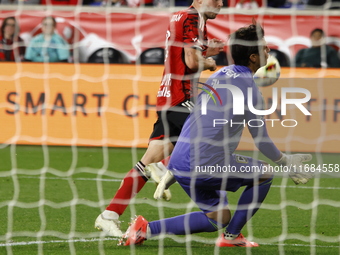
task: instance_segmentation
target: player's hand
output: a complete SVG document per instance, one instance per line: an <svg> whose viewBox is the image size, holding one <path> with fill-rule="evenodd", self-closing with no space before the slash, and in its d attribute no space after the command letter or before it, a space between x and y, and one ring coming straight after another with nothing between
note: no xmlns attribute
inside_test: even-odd
<svg viewBox="0 0 340 255"><path fill-rule="evenodd" d="M174 176L170 170L167 170L166 174L161 178L161 180L158 185L155 192L154 193L154 198L158 200L163 198L164 191L169 188L172 184L176 182L176 180Z"/></svg>
<svg viewBox="0 0 340 255"><path fill-rule="evenodd" d="M303 167L304 163L309 161L313 159L311 154L295 154L289 155L282 153L282 157L279 160L275 161L278 165L281 165L286 166L290 169L289 176L294 182L296 184L303 184L307 183L310 179L314 177L314 174Z"/></svg>
<svg viewBox="0 0 340 255"><path fill-rule="evenodd" d="M216 63L214 59L210 57L209 57L204 61L207 63L205 63L208 68L207 69L211 71L215 71L217 68L217 67Z"/></svg>
<svg viewBox="0 0 340 255"><path fill-rule="evenodd" d="M208 45L207 53L206 56L208 57L216 55L223 51L225 43L222 40L214 38L214 39L209 40Z"/></svg>

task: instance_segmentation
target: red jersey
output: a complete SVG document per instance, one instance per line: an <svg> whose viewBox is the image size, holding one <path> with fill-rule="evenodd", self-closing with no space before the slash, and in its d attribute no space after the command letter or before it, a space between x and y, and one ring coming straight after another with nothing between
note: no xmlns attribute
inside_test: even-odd
<svg viewBox="0 0 340 255"><path fill-rule="evenodd" d="M22 39L19 37L17 39L18 44L21 44L21 46L13 46L13 40L2 38L4 37L0 36L0 61L21 61L25 54L25 46L23 46L24 43ZM16 59L16 57L19 57L19 59Z"/></svg>
<svg viewBox="0 0 340 255"><path fill-rule="evenodd" d="M171 19L169 27L166 36L165 61L165 66L161 83L157 96L157 110L160 110L175 106L186 100L191 99L192 91L195 85L193 80L197 80L199 74L189 69L186 65L184 59L184 47L192 47L201 50L204 56L207 48L207 33L205 21L192 5L188 9L174 13Z"/></svg>

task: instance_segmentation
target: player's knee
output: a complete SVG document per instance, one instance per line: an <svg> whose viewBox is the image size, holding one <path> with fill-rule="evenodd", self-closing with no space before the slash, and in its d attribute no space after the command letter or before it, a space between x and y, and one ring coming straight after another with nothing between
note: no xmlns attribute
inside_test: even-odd
<svg viewBox="0 0 340 255"><path fill-rule="evenodd" d="M265 173L267 174L263 174L259 180L259 184L263 183L267 183L272 181L274 176L273 173Z"/></svg>
<svg viewBox="0 0 340 255"><path fill-rule="evenodd" d="M260 183L268 181L271 181L273 179L274 175L272 172L267 172L263 174L262 174L259 180L259 184ZM264 162L264 165L266 166L270 165L268 163Z"/></svg>
<svg viewBox="0 0 340 255"><path fill-rule="evenodd" d="M227 208L225 208L217 211L206 213L206 216L211 219L215 221L218 224L219 228L223 228L224 227L230 222L231 216L230 210Z"/></svg>
<svg viewBox="0 0 340 255"><path fill-rule="evenodd" d="M155 163L160 161L166 157L171 154L172 151L174 146L173 145L168 138L163 140L151 140L146 151L141 160L145 165L147 165L151 163Z"/></svg>

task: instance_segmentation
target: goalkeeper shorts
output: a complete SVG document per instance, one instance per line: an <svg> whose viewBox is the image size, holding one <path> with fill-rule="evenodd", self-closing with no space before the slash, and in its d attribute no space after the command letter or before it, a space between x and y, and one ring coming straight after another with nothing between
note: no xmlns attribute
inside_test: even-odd
<svg viewBox="0 0 340 255"><path fill-rule="evenodd" d="M254 159L250 157L235 154L231 154L230 164L236 171L231 170L227 172L199 173L196 169L191 171L186 171L175 169L171 169L171 163L169 166L177 181L184 190L204 213L211 212L220 209L228 204L226 193L228 191L235 192L242 186L254 185L263 174L261 171L257 171L253 166L260 166L263 164L267 164L263 161ZM242 169L246 169L248 168L253 171L242 171Z"/></svg>

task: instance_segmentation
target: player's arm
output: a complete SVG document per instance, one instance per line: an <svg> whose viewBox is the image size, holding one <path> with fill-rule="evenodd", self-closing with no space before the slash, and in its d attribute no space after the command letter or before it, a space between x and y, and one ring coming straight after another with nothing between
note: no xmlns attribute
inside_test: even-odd
<svg viewBox="0 0 340 255"><path fill-rule="evenodd" d="M184 49L184 53L185 63L187 67L196 72L198 71L202 71L206 70L215 71L216 69L216 64L215 60L209 57L205 58L202 54L201 50L198 49L194 47L185 47Z"/></svg>
<svg viewBox="0 0 340 255"><path fill-rule="evenodd" d="M314 177L314 173L304 170L303 164L313 159L311 154L294 154L290 155L280 152L270 138L267 132L265 123L262 127L253 127L248 129L252 135L256 145L261 152L267 157L279 165L286 167L285 171L282 173L286 173L288 170L288 174L295 184L303 184L307 183L310 179Z"/></svg>
<svg viewBox="0 0 340 255"><path fill-rule="evenodd" d="M209 57L217 55L221 52L223 51L224 46L224 42L222 40L214 38L214 39L209 40L208 47L206 53L206 57Z"/></svg>
<svg viewBox="0 0 340 255"><path fill-rule="evenodd" d="M250 132L258 149L268 158L275 162L275 161L279 160L282 156L281 152L276 146L271 139L268 134L266 126L265 119L260 116L253 115L252 119L260 119L264 122L261 122L262 127L254 126L250 126L248 125L249 132ZM250 119L246 118L246 122L247 124Z"/></svg>
<svg viewBox="0 0 340 255"><path fill-rule="evenodd" d="M264 101L262 96L256 88L254 82L250 80L246 82L251 82L251 84L240 86L245 96L244 100L245 110L245 119L246 123L251 123L255 120L257 120L257 123L261 123L261 125L257 124L258 125L247 125L248 129L254 140L256 146L265 156L273 161L279 160L281 157L281 152L272 141L269 136L267 130L266 126L266 122L264 116L258 115L252 112L248 107L248 95L247 91L249 87L253 90L252 97L252 102L256 109L264 109Z"/></svg>
<svg viewBox="0 0 340 255"><path fill-rule="evenodd" d="M183 20L183 25L182 23L183 31L184 58L186 66L194 72L198 72L206 70L215 71L216 69L216 64L214 60L207 55L207 47L209 44L205 46L205 38L201 33L198 28L198 24L196 19L196 15L189 15L189 17Z"/></svg>
<svg viewBox="0 0 340 255"><path fill-rule="evenodd" d="M257 147L265 156L273 161L277 164L287 167L289 177L293 180L295 184L303 184L307 183L310 179L314 177L313 173L305 171L295 171L299 169L303 169L303 163L312 160L312 154L298 154L288 155L280 151L273 142L270 138L267 131L265 119L261 116L259 116L251 112L247 108L246 113L246 122L249 123L248 121L252 119L260 119L263 121L263 125L253 126L248 125L248 128L252 136ZM257 100L261 100L262 105L263 103L262 97L260 98L253 93L253 99L254 105L257 105Z"/></svg>

